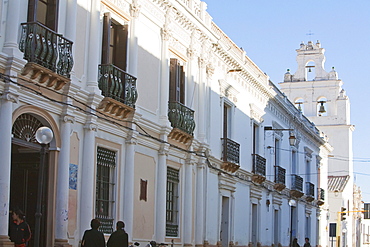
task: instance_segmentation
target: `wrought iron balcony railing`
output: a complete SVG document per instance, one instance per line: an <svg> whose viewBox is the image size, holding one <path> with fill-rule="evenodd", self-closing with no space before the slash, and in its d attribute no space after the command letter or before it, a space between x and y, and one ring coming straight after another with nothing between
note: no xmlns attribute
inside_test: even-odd
<svg viewBox="0 0 370 247"><path fill-rule="evenodd" d="M303 190L303 178L297 175L293 174L292 177L292 185L291 190L294 190L302 192Z"/></svg>
<svg viewBox="0 0 370 247"><path fill-rule="evenodd" d="M195 128L194 111L179 102L169 102L168 112L168 116L169 120L171 123L172 128L177 128L186 133L192 136Z"/></svg>
<svg viewBox="0 0 370 247"><path fill-rule="evenodd" d="M171 237L177 237L178 235L178 230L179 232L178 225L170 224L166 224L166 236Z"/></svg>
<svg viewBox="0 0 370 247"><path fill-rule="evenodd" d="M321 188L318 188L318 200L324 201L325 199L325 190Z"/></svg>
<svg viewBox="0 0 370 247"><path fill-rule="evenodd" d="M310 182L306 182L306 195L312 197L314 197L314 184Z"/></svg>
<svg viewBox="0 0 370 247"><path fill-rule="evenodd" d="M266 159L263 157L257 154L252 154L253 160L253 173L259 175L266 177Z"/></svg>
<svg viewBox="0 0 370 247"><path fill-rule="evenodd" d="M241 144L239 144L235 142L230 139L226 138L221 138L222 144L223 145L222 150L222 158L223 162L229 162L237 164L239 164L240 145Z"/></svg>
<svg viewBox="0 0 370 247"><path fill-rule="evenodd" d="M21 36L19 45L19 49L24 53L24 58L29 62L38 64L62 76L69 78L73 65L72 47L73 43L67 39L41 24L36 22L21 23Z"/></svg>
<svg viewBox="0 0 370 247"><path fill-rule="evenodd" d="M117 67L112 64L105 64L103 65L99 65L99 79L98 81L99 85L99 89L102 90L102 94L106 97L108 97L118 101L130 107L135 108L135 104L138 96L136 85L136 78L130 75L124 71Z"/></svg>
<svg viewBox="0 0 370 247"><path fill-rule="evenodd" d="M96 217L100 221L101 225L100 224L99 231L100 231L106 234L110 234L112 233L114 228L113 225L114 219L111 218L103 215L97 214Z"/></svg>
<svg viewBox="0 0 370 247"><path fill-rule="evenodd" d="M282 184L285 185L285 179L286 169L285 169L280 166L275 166L275 180L274 182L278 184Z"/></svg>

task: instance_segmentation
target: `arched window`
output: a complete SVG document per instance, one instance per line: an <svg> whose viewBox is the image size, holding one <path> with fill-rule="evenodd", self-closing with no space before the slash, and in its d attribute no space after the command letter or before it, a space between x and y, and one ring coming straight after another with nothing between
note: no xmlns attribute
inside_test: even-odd
<svg viewBox="0 0 370 247"><path fill-rule="evenodd" d="M315 80L316 74L315 67L315 63L312 61L311 61L307 63L305 67L305 75L306 81L311 81Z"/></svg>
<svg viewBox="0 0 370 247"><path fill-rule="evenodd" d="M304 100L301 98L299 98L295 100L294 103L297 109L303 113L304 111Z"/></svg>
<svg viewBox="0 0 370 247"><path fill-rule="evenodd" d="M324 97L320 97L317 102L317 107L316 105L317 112L317 116L327 116L327 109L328 111L327 103L327 99Z"/></svg>

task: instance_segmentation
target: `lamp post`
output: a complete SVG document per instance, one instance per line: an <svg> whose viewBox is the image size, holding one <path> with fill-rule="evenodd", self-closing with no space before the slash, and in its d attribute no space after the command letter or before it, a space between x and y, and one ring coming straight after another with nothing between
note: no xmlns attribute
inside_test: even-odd
<svg viewBox="0 0 370 247"><path fill-rule="evenodd" d="M296 142L296 138L293 132L295 130L291 129L274 129L270 126L265 126L264 129L266 131L289 131L291 132L289 138L288 137L289 141L289 145L291 146L295 146Z"/></svg>
<svg viewBox="0 0 370 247"><path fill-rule="evenodd" d="M44 171L46 151L46 146L50 143L53 138L53 133L51 129L47 127L43 126L45 127L41 127L36 131L36 135L35 135L37 142L41 144L40 157L39 173L38 182L38 191L36 208L35 219L35 234L34 245L35 247L39 247L40 245L40 233L41 229L42 205L44 176Z"/></svg>

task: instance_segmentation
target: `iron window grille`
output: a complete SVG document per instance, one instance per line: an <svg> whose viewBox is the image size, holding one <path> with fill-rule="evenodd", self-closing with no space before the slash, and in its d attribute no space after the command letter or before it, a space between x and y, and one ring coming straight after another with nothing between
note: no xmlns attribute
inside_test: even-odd
<svg viewBox="0 0 370 247"><path fill-rule="evenodd" d="M275 166L275 183L281 184L285 185L285 180L286 170L283 168L279 166Z"/></svg>
<svg viewBox="0 0 370 247"><path fill-rule="evenodd" d="M303 178L297 175L293 174L292 177L292 185L291 189L293 190L300 191L302 192L303 188Z"/></svg>
<svg viewBox="0 0 370 247"><path fill-rule="evenodd" d="M96 218L100 220L101 224L99 229L104 233L109 234L113 232L113 210L114 198L113 193L115 184L114 181L114 176L116 165L116 152L101 147L97 147L97 166L96 189L96 201L95 210Z"/></svg>
<svg viewBox="0 0 370 247"><path fill-rule="evenodd" d="M266 159L263 157L257 154L252 154L253 160L253 173L258 175L265 176L266 176Z"/></svg>
<svg viewBox="0 0 370 247"><path fill-rule="evenodd" d="M325 190L322 188L318 188L318 199L324 201L325 199Z"/></svg>
<svg viewBox="0 0 370 247"><path fill-rule="evenodd" d="M306 182L306 195L309 196L314 197L314 184L310 182Z"/></svg>
<svg viewBox="0 0 370 247"><path fill-rule="evenodd" d="M168 167L167 170L167 177L166 210L166 236L175 237L179 236L178 235L178 205L179 197L178 193L179 187L179 171L175 169Z"/></svg>

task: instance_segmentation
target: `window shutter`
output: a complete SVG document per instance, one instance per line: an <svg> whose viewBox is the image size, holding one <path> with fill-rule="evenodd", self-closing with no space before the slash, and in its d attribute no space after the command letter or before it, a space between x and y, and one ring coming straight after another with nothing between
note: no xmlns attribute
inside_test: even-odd
<svg viewBox="0 0 370 247"><path fill-rule="evenodd" d="M30 22L34 22L36 21L37 5L38 0L29 0L28 3L28 12L27 21Z"/></svg>
<svg viewBox="0 0 370 247"><path fill-rule="evenodd" d="M148 184L147 180L145 180L141 179L140 182L140 200L148 201L147 200L147 182Z"/></svg>
<svg viewBox="0 0 370 247"><path fill-rule="evenodd" d="M110 39L110 30L111 22L110 13L104 13L103 22L103 28L102 47L102 54L101 63L104 64L109 64L109 57Z"/></svg>
<svg viewBox="0 0 370 247"><path fill-rule="evenodd" d="M171 58L170 61L170 84L169 89L170 87L169 98L170 102L175 102L176 100L176 82L177 66L178 60L173 58Z"/></svg>
<svg viewBox="0 0 370 247"><path fill-rule="evenodd" d="M185 104L185 77L184 66L179 66L179 97L178 99L180 103Z"/></svg>
<svg viewBox="0 0 370 247"><path fill-rule="evenodd" d="M58 0L53 0L51 1L49 0L47 4L47 11L46 16L45 25L54 31L57 32L57 27L58 13L57 8L58 4Z"/></svg>
<svg viewBox="0 0 370 247"><path fill-rule="evenodd" d="M128 29L128 25L118 25L117 28L117 34L115 38L116 50L115 48L114 55L115 59L114 60L114 65L115 65L125 71L126 71L127 67L127 49Z"/></svg>

